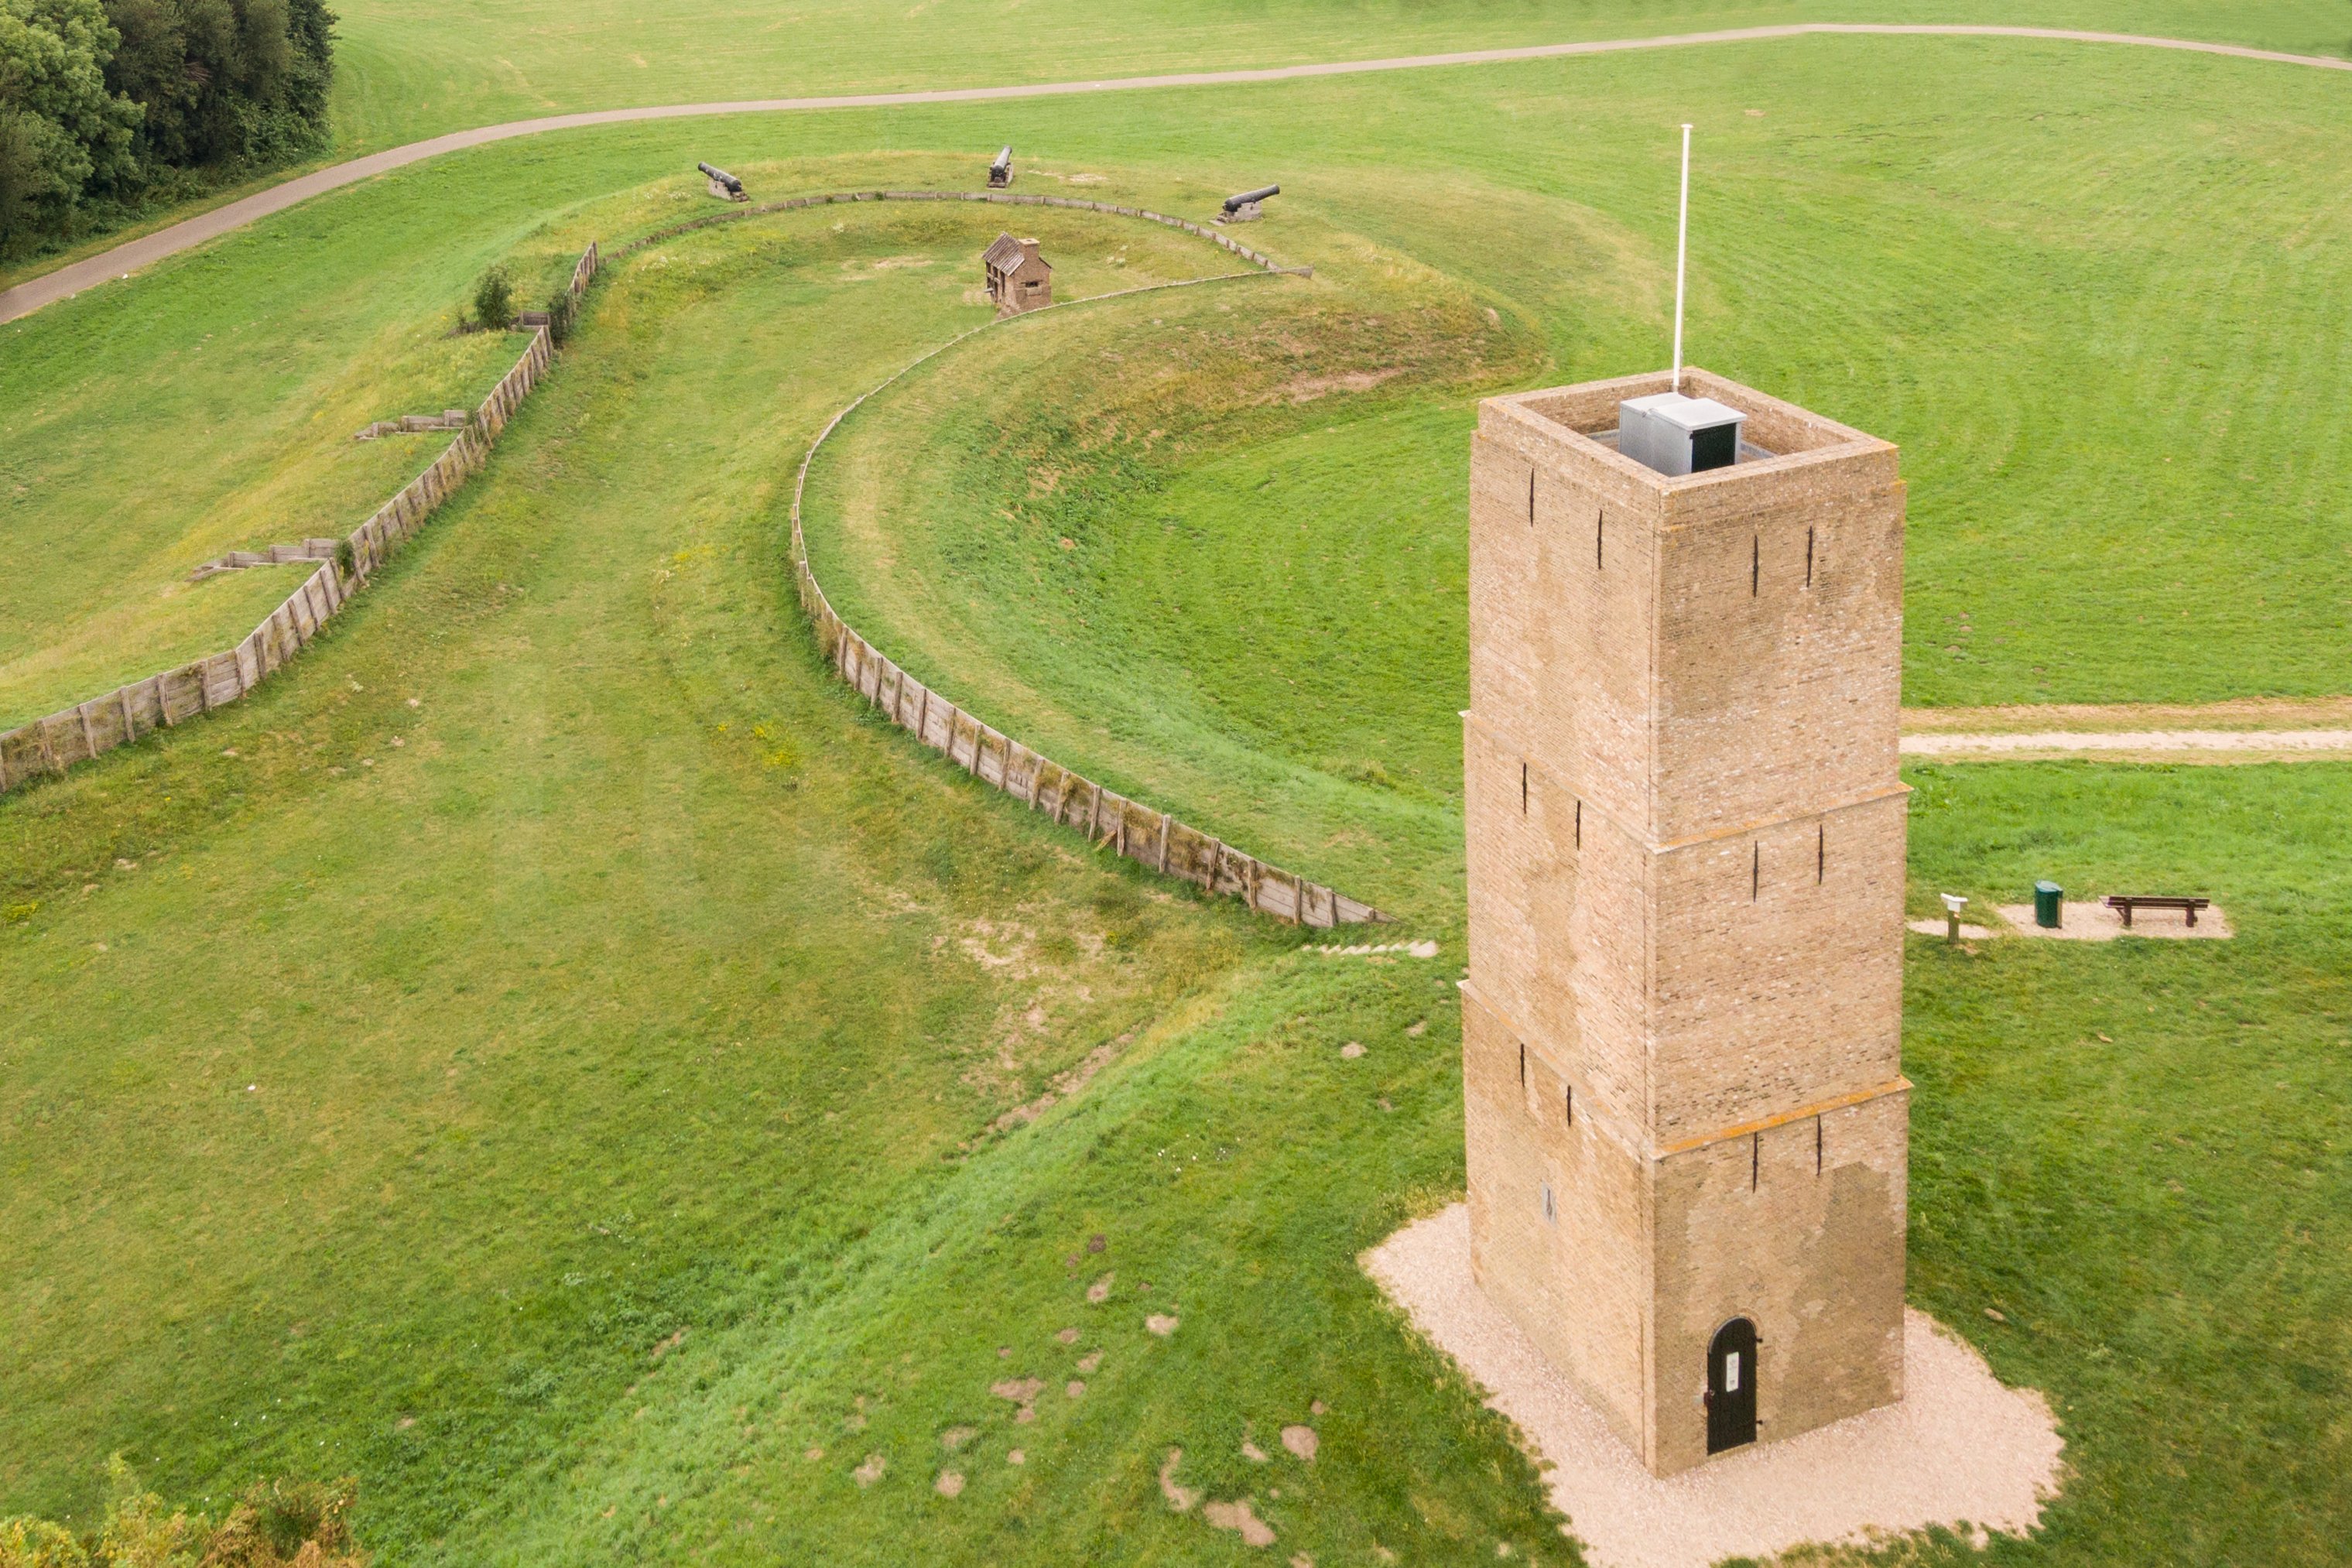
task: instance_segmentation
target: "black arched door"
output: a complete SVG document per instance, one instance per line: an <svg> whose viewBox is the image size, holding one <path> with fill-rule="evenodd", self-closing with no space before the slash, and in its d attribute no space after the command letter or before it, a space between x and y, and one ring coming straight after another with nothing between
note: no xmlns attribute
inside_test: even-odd
<svg viewBox="0 0 2352 1568"><path fill-rule="evenodd" d="M1707 1453L1712 1454L1754 1442L1757 1435L1757 1330L1750 1321L1739 1317L1724 1325L1713 1338L1708 1355L1706 1407L1707 1415Z"/></svg>

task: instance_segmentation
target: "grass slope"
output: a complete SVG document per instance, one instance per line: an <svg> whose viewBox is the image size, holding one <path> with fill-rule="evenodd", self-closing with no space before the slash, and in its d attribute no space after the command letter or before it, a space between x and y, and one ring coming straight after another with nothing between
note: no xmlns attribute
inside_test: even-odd
<svg viewBox="0 0 2352 1568"><path fill-rule="evenodd" d="M1250 971L1229 1014L1167 1027L1096 1092L1003 1143L844 1255L835 1273L685 1354L605 1420L544 1510L495 1537L494 1559L903 1560L1196 1562L1248 1559L1160 1503L1157 1463L1182 1447L1176 1479L1220 1499L1248 1492L1288 1551L1347 1562L1383 1545L1407 1563L1486 1560L1499 1542L1541 1560L1542 1534L1507 1490L1466 1509L1457 1489L1490 1458L1489 1426L1451 1377L1406 1348L1350 1258L1457 1183L1456 1014L1416 972L1289 959ZM2237 944L1912 944L1906 1065L1916 1080L1912 1298L1978 1343L2006 1379L2048 1390L2065 1426L2073 1478L2034 1542L1999 1542L1990 1559L2013 1563L2331 1563L2352 1510L2336 1480L2348 1456L2336 1408L2352 1325L2352 1109L2341 1071L2352 1041L2352 956L2331 912L2351 889L2331 827L2350 778L2341 767L2130 771L2049 764L1922 773L1914 858L1927 886L2010 886L2039 870L2110 886L2169 875L2214 889L2242 922ZM1316 1466L1250 1464L1237 1450L1319 1398L1330 1406ZM990 1387L1031 1376L1043 1382L1033 1425ZM1979 1561L1948 1540L1890 1555L1907 1563ZM1180 1319L1165 1342L1142 1328L1150 1310ZM969 1483L952 1501L934 1489L950 1469ZM1349 1037L1370 1046L1353 1064L1333 1047ZM2160 840L2151 823L2197 824Z"/></svg>
<svg viewBox="0 0 2352 1568"><path fill-rule="evenodd" d="M372 1478L371 1533L402 1555L476 1535L677 1327L707 1330L831 1254L1005 1109L1236 959L1236 931L1091 870L1068 847L981 805L947 775L893 765L894 743L855 719L790 630L764 506L795 435L961 305L909 296L904 336L838 337L821 310L778 309L748 331L710 276L655 265L601 306L602 354L582 352L522 416L499 462L300 664L216 723L7 804L3 865L47 895L16 902L5 931L5 1341L1 1483L11 1509L86 1507L97 1453L124 1447L173 1493L215 1494L244 1472L353 1468ZM744 254L773 306L834 289L842 264L887 258L864 234L842 246ZM703 378L731 355L770 388L711 421ZM665 396L635 399L649 362L668 370Z"/></svg>
<svg viewBox="0 0 2352 1568"><path fill-rule="evenodd" d="M94 376L79 334L63 333L0 370L0 484L14 492L0 512L0 730L237 642L300 582L294 568L255 570L191 584L188 571L229 551L346 534L436 457L450 437L439 433L352 442L351 432L382 417L475 406L522 351L522 336L488 333L449 339L442 322L387 325L363 358L344 364L310 363L280 322L215 320L198 340L149 358L135 374ZM176 448L171 463L124 461L125 453ZM211 437L234 426L243 438L216 444ZM207 361L228 361L228 375L207 374Z"/></svg>

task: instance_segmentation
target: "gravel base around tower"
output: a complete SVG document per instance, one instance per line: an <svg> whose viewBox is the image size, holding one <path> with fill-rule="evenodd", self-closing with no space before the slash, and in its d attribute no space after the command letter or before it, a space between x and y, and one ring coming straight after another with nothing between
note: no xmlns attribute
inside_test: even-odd
<svg viewBox="0 0 2352 1568"><path fill-rule="evenodd" d="M2004 1388L1974 1349L1945 1333L1926 1314L1906 1310L1906 1399L1780 1443L1759 1444L1666 1479L1654 1478L1473 1280L1467 1205L1457 1204L1401 1231L1361 1257L1365 1269L1421 1331L1487 1393L1487 1405L1514 1422L1549 1470L1549 1493L1597 1568L1704 1568L1729 1556L1769 1557L1805 1543L1863 1542L1939 1525L1977 1536L2030 1531L2063 1480L2062 1442L2047 1403L2036 1390Z"/></svg>

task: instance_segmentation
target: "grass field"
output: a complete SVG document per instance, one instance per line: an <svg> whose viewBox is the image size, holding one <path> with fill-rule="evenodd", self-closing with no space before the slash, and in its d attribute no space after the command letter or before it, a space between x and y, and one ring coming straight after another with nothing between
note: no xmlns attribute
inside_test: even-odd
<svg viewBox="0 0 2352 1568"><path fill-rule="evenodd" d="M1991 23L2116 31L2239 43L2292 52L2340 56L2352 49L2352 18L2336 0L1980 0L1958 9L1927 0L1572 0L1525 5L1481 0L1339 5L1328 0L1198 4L1135 0L1112 9L1067 0L929 0L905 6L858 0L820 0L780 9L708 0L554 5L537 0L461 5L451 0L348 0L341 5L334 112L341 151L370 151L461 127L573 110L656 104L1095 78L1374 58L1806 22ZM995 109L981 142L1020 136L1034 121L1024 107Z"/></svg>
<svg viewBox="0 0 2352 1568"><path fill-rule="evenodd" d="M1374 169L1339 153L1260 234L1264 244L1318 266L1318 280L1243 297L1196 295L974 340L861 411L819 459L808 521L817 568L845 615L925 676L1056 753L1388 907L1450 908L1457 855L1465 447L1472 396L1496 385L1607 374L1661 355L1671 253L1660 219L1664 107L1642 69L1606 66L1628 112L1612 121L1548 69L1496 73L1517 91L1344 100L1302 120L1450 126L1446 147ZM1901 442L1911 488L1905 700L1914 704L2209 700L2352 690L2352 555L2338 535L2348 496L2340 437L2295 424L2258 368L2263 356L2305 354L2322 382L2350 369L2302 285L2343 248L2315 237L2346 215L2309 208L2305 157L2352 153L2335 102L2270 142L2233 101L2158 101L2140 71L2068 82L2068 122L2056 128L2010 58L1971 47L1937 50L1938 71L1834 111L1834 84L1883 49L1789 48L1769 90L1699 71L1706 92L1694 358ZM2242 246L2221 251L2191 240L2222 208ZM1009 414L988 390L1016 383L1029 391ZM1974 133L1947 133L1962 100Z"/></svg>
<svg viewBox="0 0 2352 1568"><path fill-rule="evenodd" d="M1111 868L874 723L814 660L780 565L784 496L803 444L840 404L965 325L989 212L866 206L747 221L656 247L600 284L583 331L478 479L305 658L245 703L0 807L0 1507L89 1518L110 1450L192 1503L273 1472L359 1474L362 1535L386 1563L1268 1561L1162 1501L1160 1479L1252 1506L1314 1561L1572 1560L1507 1432L1379 1303L1356 1252L1459 1192L1457 744L1461 442L1475 391L1653 363L1664 346L1665 127L1687 110L1706 129L1695 357L1903 441L1913 489L1910 701L2121 699L2343 690L2340 435L2276 434L2288 393L2340 402L2340 205L2312 206L2347 163L2342 85L2210 61L2009 46L1820 40L1757 49L1024 108L1030 184L1192 212L1270 170L1291 189L1251 239L1318 269L1064 310L975 338L859 414L820 463L811 523L827 587L886 647L1021 734L1407 913L1441 959L1364 964L1299 953L1287 932ZM1916 769L1914 897L2178 880L2220 897L2242 933L2232 944L1912 946L1906 1058L1916 1098L1911 1296L2058 1406L2075 1474L2040 1538L1991 1550L2011 1563L2329 1563L2352 1525L2339 1408L2352 1315L2344 767ZM0 331L0 555L133 617L146 580L336 501L350 430L448 374L433 333L493 258L541 279L580 247L708 210L676 171L710 155L773 191L960 181L994 110L623 129L482 151L362 187ZM1220 253L1145 226L1033 214L1069 293L1181 275ZM1323 1432L1314 1466L1240 1453L1300 1418ZM110 517L148 578L96 572ZM114 478L107 451L201 458Z"/></svg>

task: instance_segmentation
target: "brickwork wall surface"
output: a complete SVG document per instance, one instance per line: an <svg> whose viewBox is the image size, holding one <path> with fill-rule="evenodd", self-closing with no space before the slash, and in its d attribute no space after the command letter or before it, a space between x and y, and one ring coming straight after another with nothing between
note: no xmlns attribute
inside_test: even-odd
<svg viewBox="0 0 2352 1568"><path fill-rule="evenodd" d="M1760 1340L1757 1379L1760 1438L1786 1437L1901 1398L1908 1097L1899 1093L1672 1156L1657 1168L1654 1334L1658 1373L1653 1426L1658 1436L1652 1468L1663 1475L1705 1461L1706 1356L1715 1332L1735 1314L1755 1321Z"/></svg>
<svg viewBox="0 0 2352 1568"><path fill-rule="evenodd" d="M1465 1148L1475 1276L1637 1454L1648 1445L1647 1381L1643 1361L1649 1296L1645 1163L1637 1152L1601 1134L1590 1121L1567 1120L1560 1076L1531 1053L1522 1082L1518 1042L1509 1026L1466 988L1464 1018ZM1554 1194L1552 1215L1543 1210L1545 1185Z"/></svg>

